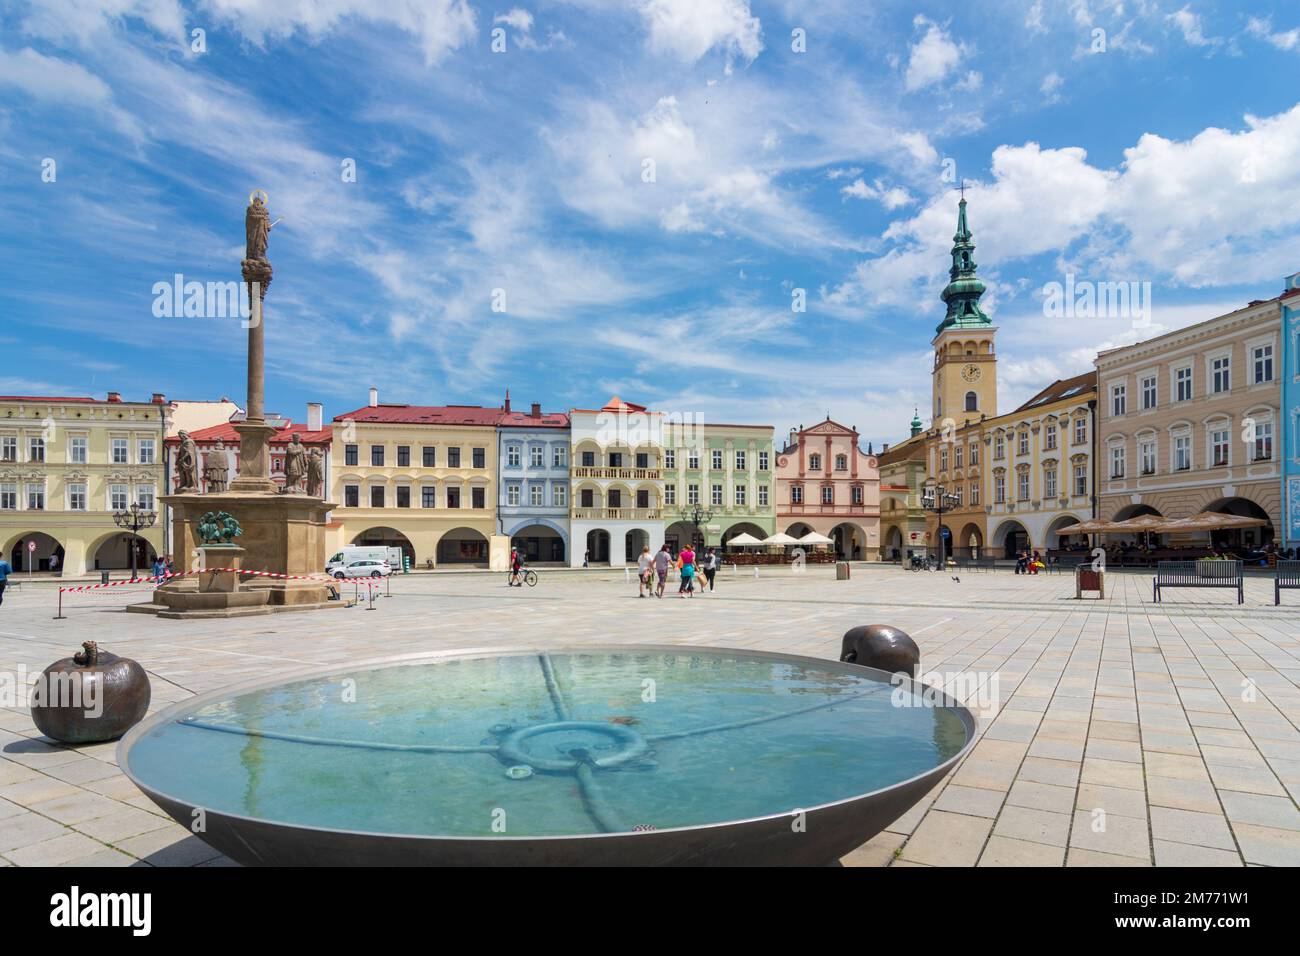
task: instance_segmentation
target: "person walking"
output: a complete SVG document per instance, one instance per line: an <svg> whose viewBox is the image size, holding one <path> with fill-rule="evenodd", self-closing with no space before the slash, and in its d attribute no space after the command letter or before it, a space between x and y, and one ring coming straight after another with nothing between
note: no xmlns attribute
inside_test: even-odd
<svg viewBox="0 0 1300 956"><path fill-rule="evenodd" d="M715 576L718 568L719 560L718 556L714 548L709 548L702 563L702 567L708 587L707 590L711 593L714 589ZM701 585L701 594L706 593L703 582Z"/></svg>
<svg viewBox="0 0 1300 956"><path fill-rule="evenodd" d="M508 586L523 586L519 579L522 565L522 561L517 548L512 548L510 556L510 574L508 577Z"/></svg>
<svg viewBox="0 0 1300 956"><path fill-rule="evenodd" d="M664 543L654 557L653 565L657 581L656 597L662 598L665 588L669 568L672 562L672 558L667 543Z"/></svg>
<svg viewBox="0 0 1300 956"><path fill-rule="evenodd" d="M152 572L156 584L162 584L166 577L168 572L166 561L162 555L156 555L152 568Z"/></svg>
<svg viewBox="0 0 1300 956"><path fill-rule="evenodd" d="M688 544L680 553L679 570L680 574L679 595L684 598L693 597L696 555L691 545Z"/></svg>
<svg viewBox="0 0 1300 956"><path fill-rule="evenodd" d="M654 558L647 544L638 558L638 580L639 584L638 593L638 598L645 598L648 592L653 593L653 566Z"/></svg>
<svg viewBox="0 0 1300 956"><path fill-rule="evenodd" d="M13 569L3 557L0 557L0 604L3 604L3 599L4 591L7 585L7 578L9 574L13 573Z"/></svg>

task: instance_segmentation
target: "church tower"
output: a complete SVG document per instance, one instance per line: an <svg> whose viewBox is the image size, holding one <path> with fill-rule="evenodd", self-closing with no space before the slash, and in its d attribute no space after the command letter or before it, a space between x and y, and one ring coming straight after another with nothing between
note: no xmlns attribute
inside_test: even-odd
<svg viewBox="0 0 1300 956"><path fill-rule="evenodd" d="M968 421L977 421L983 416L996 416L996 356L994 348L995 326L978 305L986 286L976 275L977 266L973 258L974 244L967 222L965 197L960 200L957 231L954 238L949 282L941 293L947 312L932 341L934 349L932 427L941 427L944 419L951 418L958 427Z"/></svg>

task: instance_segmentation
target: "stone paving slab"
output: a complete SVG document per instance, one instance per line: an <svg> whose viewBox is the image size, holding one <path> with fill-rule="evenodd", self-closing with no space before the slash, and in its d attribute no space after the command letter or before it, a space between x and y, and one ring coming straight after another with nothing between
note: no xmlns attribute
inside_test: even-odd
<svg viewBox="0 0 1300 956"><path fill-rule="evenodd" d="M153 710L203 691L300 669L434 650L650 642L760 649L835 659L843 630L864 623L893 623L912 634L923 651L923 671L975 675L981 692L997 688L997 707L979 717L980 740L966 760L922 801L842 862L862 866L1279 866L1300 862L1300 608L1273 608L1270 580L1248 577L1243 607L1216 591L1174 591L1160 604L1151 603L1150 573L1109 573L1106 600L1075 601L1069 575L931 574L863 566L847 581L835 581L831 569L762 569L759 578L722 571L714 596L639 602L621 570L548 574L535 589L506 589L497 574L426 574L397 579L375 609L180 623L122 612L125 604L143 597L106 591L64 596L67 620L53 621L55 591L40 585L9 591L0 610L0 674L36 673L89 638L143 663L154 686ZM113 743L71 749L40 738L21 697L0 706L0 865L231 865L164 814L116 769Z"/></svg>

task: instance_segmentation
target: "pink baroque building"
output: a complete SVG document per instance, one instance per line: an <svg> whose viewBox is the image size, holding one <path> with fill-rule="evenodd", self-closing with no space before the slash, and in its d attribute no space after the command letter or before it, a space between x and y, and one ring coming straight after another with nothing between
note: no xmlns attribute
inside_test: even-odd
<svg viewBox="0 0 1300 956"><path fill-rule="evenodd" d="M776 457L776 509L778 530L799 539L811 531L833 538L838 556L845 559L865 559L876 556L879 545L880 485L877 457L861 450L857 430L828 419L807 429L791 430L788 444Z"/></svg>

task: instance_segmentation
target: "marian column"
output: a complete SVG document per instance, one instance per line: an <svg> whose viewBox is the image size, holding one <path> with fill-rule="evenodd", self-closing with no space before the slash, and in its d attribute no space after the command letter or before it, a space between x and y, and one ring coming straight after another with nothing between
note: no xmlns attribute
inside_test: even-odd
<svg viewBox="0 0 1300 956"><path fill-rule="evenodd" d="M245 421L234 426L240 437L239 476L229 485L232 492L276 494L277 486L271 476L270 440L277 430L265 421L264 401L265 389L264 348L264 300L274 271L266 256L269 234L273 224L270 219L264 192L259 190L251 194L246 213L246 256L242 261L242 276L247 287L250 306L247 364L247 404Z"/></svg>

